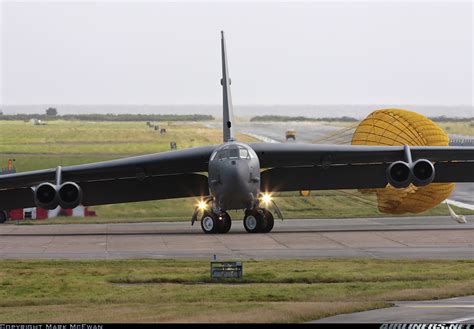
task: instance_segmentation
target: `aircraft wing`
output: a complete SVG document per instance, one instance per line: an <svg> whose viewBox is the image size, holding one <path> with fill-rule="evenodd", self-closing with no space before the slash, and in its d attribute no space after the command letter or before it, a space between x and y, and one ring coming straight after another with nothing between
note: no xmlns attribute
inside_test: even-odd
<svg viewBox="0 0 474 329"><path fill-rule="evenodd" d="M286 191L336 189L378 188L385 187L388 182L386 171L390 164L397 161L406 161L405 146L365 146L343 145L296 144L264 143L250 144L259 157L261 168L269 168L261 173L261 191ZM433 182L437 183L452 182L474 182L474 147L451 147L411 146L410 151L412 160L424 159L428 160L434 164L435 174Z"/></svg>
<svg viewBox="0 0 474 329"><path fill-rule="evenodd" d="M64 167L60 169L61 182L69 181L79 183L83 191L83 205L91 205L185 197L208 194L207 176L196 173L207 171L209 158L215 147L210 146L152 154L94 163ZM58 170L58 168L0 175L0 209L10 209L35 206L32 188L41 183L48 182L55 183Z"/></svg>

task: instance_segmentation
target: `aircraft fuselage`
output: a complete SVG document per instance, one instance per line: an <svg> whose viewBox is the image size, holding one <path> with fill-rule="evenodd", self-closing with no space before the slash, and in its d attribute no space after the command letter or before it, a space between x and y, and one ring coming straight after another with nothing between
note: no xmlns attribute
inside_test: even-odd
<svg viewBox="0 0 474 329"><path fill-rule="evenodd" d="M260 164L256 153L251 147L243 143L233 142L226 142L217 148L210 157L208 175L210 191L214 199L215 206L224 211L234 209L252 209L258 205L258 198L260 191Z"/></svg>

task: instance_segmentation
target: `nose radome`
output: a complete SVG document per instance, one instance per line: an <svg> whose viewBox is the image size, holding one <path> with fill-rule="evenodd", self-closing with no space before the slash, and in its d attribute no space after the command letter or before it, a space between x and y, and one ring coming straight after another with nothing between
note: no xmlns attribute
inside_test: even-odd
<svg viewBox="0 0 474 329"><path fill-rule="evenodd" d="M247 181L246 177L247 178L249 174L249 168L247 164L241 161L236 161L234 160L230 162L230 167L229 165L226 169L226 176L228 177L229 181L232 185L241 185Z"/></svg>

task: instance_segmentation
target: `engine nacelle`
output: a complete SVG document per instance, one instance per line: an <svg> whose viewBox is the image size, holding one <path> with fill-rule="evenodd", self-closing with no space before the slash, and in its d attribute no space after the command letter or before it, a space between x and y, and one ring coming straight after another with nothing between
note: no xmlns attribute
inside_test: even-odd
<svg viewBox="0 0 474 329"><path fill-rule="evenodd" d="M58 201L60 206L65 209L69 209L74 208L80 205L82 201L83 192L79 185L73 182L65 182L59 187L58 192Z"/></svg>
<svg viewBox="0 0 474 329"><path fill-rule="evenodd" d="M433 165L429 160L423 159L419 159L411 164L412 179L412 183L416 186L424 186L430 184L434 180L435 174L435 169Z"/></svg>
<svg viewBox="0 0 474 329"><path fill-rule="evenodd" d="M412 180L412 172L409 164L403 161L397 161L392 163L391 163L387 169L386 173L388 181L393 187L398 188L405 188L409 186Z"/></svg>
<svg viewBox="0 0 474 329"><path fill-rule="evenodd" d="M58 205L58 193L55 186L50 183L42 183L35 188L34 195L34 200L37 207L51 210L56 208Z"/></svg>

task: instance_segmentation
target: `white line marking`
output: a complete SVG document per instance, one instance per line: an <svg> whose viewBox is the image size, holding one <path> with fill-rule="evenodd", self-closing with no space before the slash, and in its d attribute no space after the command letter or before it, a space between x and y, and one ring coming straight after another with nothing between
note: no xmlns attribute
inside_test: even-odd
<svg viewBox="0 0 474 329"><path fill-rule="evenodd" d="M242 131L242 133L260 140L264 142L271 143L279 143L279 142L275 140L265 136L252 133Z"/></svg>

